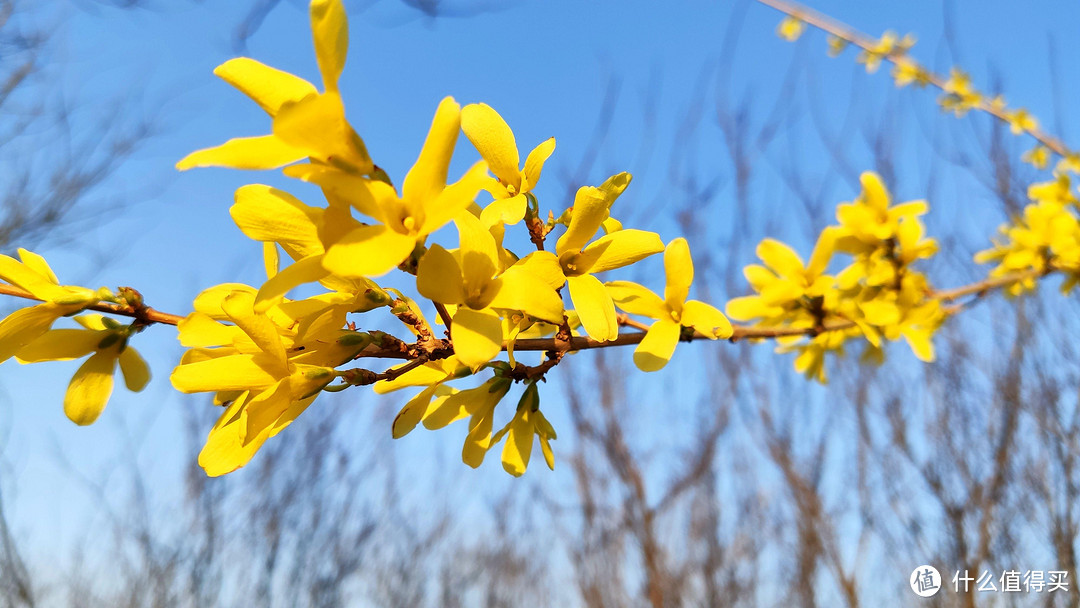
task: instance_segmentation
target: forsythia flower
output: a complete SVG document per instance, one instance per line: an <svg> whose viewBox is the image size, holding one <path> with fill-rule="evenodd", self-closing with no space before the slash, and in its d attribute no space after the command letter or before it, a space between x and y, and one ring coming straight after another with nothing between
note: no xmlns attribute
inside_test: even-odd
<svg viewBox="0 0 1080 608"><path fill-rule="evenodd" d="M1009 125L1012 133L1016 135L1026 132L1031 132L1038 129L1038 120L1025 109L1021 108L1014 111L1005 113L1005 118Z"/></svg>
<svg viewBox="0 0 1080 608"><path fill-rule="evenodd" d="M518 478L526 471L531 455L534 436L539 439L546 464L552 471L554 467L554 457L549 441L557 438L555 431L539 409L539 395L536 383L529 383L519 402L517 410L512 421L490 440L490 444L495 444L505 435L507 439L502 454L502 463L505 471Z"/></svg>
<svg viewBox="0 0 1080 608"><path fill-rule="evenodd" d="M599 341L613 341L618 335L618 322L613 301L601 282L592 274L629 265L665 249L658 235L652 232L631 229L612 232L590 243L608 217L611 205L629 184L631 177L628 173L621 173L609 178L599 187L583 187L578 190L568 228L556 243L556 252L577 313L586 332L592 338Z"/></svg>
<svg viewBox="0 0 1080 608"><path fill-rule="evenodd" d="M938 101L944 110L953 111L956 116L962 116L972 109L979 107L983 100L983 96L973 86L969 75L954 67L950 73L950 78L942 85L945 93Z"/></svg>
<svg viewBox="0 0 1080 608"><path fill-rule="evenodd" d="M481 219L496 215L505 223L514 224L524 217L527 206L526 196L534 188L540 177L543 165L555 149L554 136L539 144L528 154L523 168L519 169L519 154L513 132L499 114L487 104L470 104L463 108L461 114L461 130L476 148L496 178L495 182L486 188L496 200L485 209ZM484 224L493 224L491 220Z"/></svg>
<svg viewBox="0 0 1080 608"><path fill-rule="evenodd" d="M801 35L805 29L805 23L801 20L793 16L788 16L781 21L776 30L778 36L790 42L796 41Z"/></svg>
<svg viewBox="0 0 1080 608"><path fill-rule="evenodd" d="M1050 158L1050 150L1046 147L1042 145L1038 145L1023 154L1021 158L1022 161L1030 164L1036 168L1041 170L1046 168L1049 164Z"/></svg>
<svg viewBox="0 0 1080 608"><path fill-rule="evenodd" d="M112 294L103 288L96 291L76 286L62 286L44 258L21 247L18 251L20 261L5 255L0 255L0 280L21 288L42 300L41 304L16 310L0 322L0 363L8 359L24 346L48 331L57 319L83 309L101 300L112 298Z"/></svg>
<svg viewBox="0 0 1080 608"><path fill-rule="evenodd" d="M417 289L421 295L440 303L456 306L451 327L451 336L456 354L463 363L475 369L494 358L503 346L503 324L498 311L514 310L554 324L561 324L563 316L562 301L555 289L523 264L512 266L499 273L499 248L494 238L477 217L464 211L455 220L460 239L460 247L456 256L438 245L433 245L421 259L417 273ZM549 253L547 257L553 273L558 273L557 263Z"/></svg>
<svg viewBox="0 0 1080 608"><path fill-rule="evenodd" d="M930 75L924 68L914 61L908 58L904 57L897 60L892 73L896 87L903 87L912 84L920 88L927 86L930 81Z"/></svg>
<svg viewBox="0 0 1080 608"><path fill-rule="evenodd" d="M989 274L994 277L1003 276L1014 272L1031 271L1040 273L1055 267L1069 274L1061 289L1067 293L1074 287L1080 274L1080 221L1070 212L1069 208L1052 200L1042 200L1025 207L1023 217L1013 225L1002 226L1000 231L1006 240L995 242L995 247L978 253L974 258L977 263L997 262L997 266ZM1036 277L1031 276L1018 281L1007 287L1006 292L1012 296L1034 289Z"/></svg>
<svg viewBox="0 0 1080 608"><path fill-rule="evenodd" d="M101 315L93 314L75 317L76 321L86 329L56 329L48 331L18 350L16 357L20 363L33 363L45 361L66 361L91 355L78 369L70 381L64 400L64 410L69 419L79 425L90 425L100 416L112 392L115 372L118 362L128 390L140 392L150 380L150 372L145 362L135 349L127 344L133 329Z"/></svg>
<svg viewBox="0 0 1080 608"><path fill-rule="evenodd" d="M695 300L686 301L694 273L693 263L686 239L678 238L669 243L664 253L666 277L665 295L663 299L643 286L629 281L618 281L606 283L607 289L618 307L629 313L656 319L635 351L634 360L636 366L645 372L657 371L665 366L673 354L683 327L693 328L710 339L725 338L732 336L732 328L726 317L711 305Z"/></svg>
<svg viewBox="0 0 1080 608"><path fill-rule="evenodd" d="M308 158L315 162L358 174L371 174L375 169L363 142L346 120L343 105L338 88L338 80L343 70L348 44L346 15L341 0L313 0L309 6L316 55L325 91L320 94L311 83L248 58L233 59L218 67L214 73L253 99L273 120L272 135L232 139L219 146L194 152L177 163L177 169L184 170L194 167L220 166L244 169L273 169Z"/></svg>

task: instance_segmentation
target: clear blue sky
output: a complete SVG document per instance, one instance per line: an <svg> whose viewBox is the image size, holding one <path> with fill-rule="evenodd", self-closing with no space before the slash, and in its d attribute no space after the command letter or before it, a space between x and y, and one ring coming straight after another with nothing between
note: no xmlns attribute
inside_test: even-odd
<svg viewBox="0 0 1080 608"><path fill-rule="evenodd" d="M682 203L668 181L670 155L693 148L701 171L728 177L730 164L714 121L717 69L728 66L734 99L749 91L770 105L795 57L808 56L822 82L835 89L823 98L843 104L856 86L872 121L892 107L916 106L933 117L933 93L895 93L885 70L873 77L855 72L852 51L838 59L824 60L824 35L811 33L793 46L774 37L778 13L757 4L693 0L683 2L520 0L499 11L462 18L426 19L388 0L363 11L352 11L350 58L341 84L349 117L376 159L398 182L414 160L439 99L452 94L460 103L487 102L505 116L525 151L553 134L559 143L539 193L543 207L558 211L566 206L560 184L572 175L595 127L609 79L619 80L620 102L598 161L584 178L593 184L624 168L635 172L627 225L658 230L667 241L680 234L672 216ZM122 108L154 118L162 131L103 189L131 202L70 244L42 248L62 281L91 285L134 285L155 308L184 314L200 288L226 281L261 282L259 247L242 236L227 216L233 190L247 182L282 184L315 202L312 191L270 174L206 169L177 174L172 165L188 152L232 137L266 133L270 122L255 105L210 74L214 66L233 56L232 35L247 2L162 2L161 10L83 10L83 3L58 3L49 14L63 43L53 66L86 121ZM61 396L75 365L65 363L18 369L13 360L0 369L0 443L17 532L43 540L45 529L59 532L42 545L79 537L86 524L88 497L57 464L58 452L94 480L126 453L143 469L176 486L174 474L184 459L180 412L186 407L205 407L199 399L180 399L170 388L167 377L180 351L172 328L155 328L133 343L150 360L155 378L143 394L131 395L120 387L98 425L81 430L64 419ZM1056 131L1047 38L1053 36L1062 67L1061 99L1080 99L1080 81L1069 77L1069 60L1080 56L1074 25L1080 21L1080 5L1073 2L1031 2L966 0L954 2L958 60L982 86L998 73L1009 101L1027 107ZM872 35L889 28L919 35L914 55L940 71L954 62L942 40L943 4L935 0L899 2L820 0L811 5ZM306 15L297 2L281 4L250 41L247 54L271 65L318 81ZM786 191L775 170L787 156L773 149L754 184L755 213L780 217ZM702 126L695 137L675 137L695 97L701 100ZM464 483L482 486L505 477L495 458ZM721 42L733 18L744 15L734 55L721 56ZM922 198L926 175L910 175L900 182L900 198ZM857 170L872 168L872 156L857 136L851 154ZM643 148L645 109L655 99L655 139ZM476 159L465 138L460 139L456 163L463 168ZM810 156L801 161L812 172L830 168L822 158ZM413 436L395 445L402 454L431 436ZM836 180L834 202L853 195L844 180ZM1067 121L1061 134L1076 144L1077 123ZM105 266L85 260L87 251L108 256ZM932 224L952 225L947 205ZM768 114L767 105L751 110L758 121ZM838 121L840 108L826 107L829 118ZM717 196L730 207L730 186ZM452 433L450 455L458 448L458 433ZM785 144L798 154L802 145L793 139ZM728 229L720 224L709 229L722 236ZM749 260L750 248L731 253ZM979 218L991 227L1000 216Z"/></svg>

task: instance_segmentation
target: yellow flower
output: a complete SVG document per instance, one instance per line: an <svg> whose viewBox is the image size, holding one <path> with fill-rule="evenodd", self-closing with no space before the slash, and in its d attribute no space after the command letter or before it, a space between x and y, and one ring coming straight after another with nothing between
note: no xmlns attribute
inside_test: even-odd
<svg viewBox="0 0 1080 608"><path fill-rule="evenodd" d="M425 243L426 238L472 204L477 194L487 181L487 167L483 161L474 164L458 182L447 185L448 168L460 128L460 106L448 96L440 104L418 159L405 177L400 198L392 186L382 181L355 179L343 183L341 173L312 171L304 174L302 178L332 189L337 188L358 211L374 219L377 223L353 228L328 245L322 264L324 268L341 277L371 277L385 274L407 259L416 247ZM301 165L295 175L309 167Z"/></svg>
<svg viewBox="0 0 1080 608"><path fill-rule="evenodd" d="M0 321L0 363L10 358L21 348L48 331L57 319L83 309L101 300L112 298L112 294L103 288L96 291L76 286L62 286L44 258L21 247L18 251L20 261L5 255L0 255L0 280L21 288L42 300L42 304L19 309Z"/></svg>
<svg viewBox="0 0 1080 608"><path fill-rule="evenodd" d="M837 207L837 219L840 225L836 235L836 249L855 254L868 254L881 247L884 242L897 237L900 230L900 223L903 218L915 218L926 213L927 205L924 200L913 201L891 206L891 198L880 177L873 172L864 172L860 177L863 189L858 199L851 203L842 204Z"/></svg>
<svg viewBox="0 0 1080 608"><path fill-rule="evenodd" d="M20 363L33 363L45 361L67 361L91 355L78 369L69 384L64 401L65 415L78 425L91 425L101 414L112 392L115 372L118 362L128 390L140 392L150 380L150 372L145 362L135 349L127 345L132 329L102 315L81 315L74 319L86 329L58 329L47 331L18 350L16 357Z"/></svg>
<svg viewBox="0 0 1080 608"><path fill-rule="evenodd" d="M961 117L972 109L978 108L983 101L983 96L973 86L969 75L957 68L952 68L949 79L941 86L946 93L939 100L939 104L946 110L953 111L956 116Z"/></svg>
<svg viewBox="0 0 1080 608"><path fill-rule="evenodd" d="M805 29L805 23L796 17L792 16L788 16L781 21L777 28L776 32L778 36L787 41L792 42L796 41L801 35Z"/></svg>
<svg viewBox="0 0 1080 608"><path fill-rule="evenodd" d="M914 45L915 39L911 34L907 34L900 40L893 31L886 31L878 41L870 48L865 50L857 57L857 62L865 64L868 73L875 73L882 62L886 57L903 55Z"/></svg>
<svg viewBox="0 0 1080 608"><path fill-rule="evenodd" d="M489 445L494 445L505 436L506 440L502 454L503 469L515 477L520 477L526 470L530 459L535 436L540 442L543 455L548 468L554 471L554 456L549 442L557 438L554 429L539 409L539 393L535 383L529 383L519 402L514 418L490 440Z"/></svg>
<svg viewBox="0 0 1080 608"><path fill-rule="evenodd" d="M930 75L925 69L913 60L904 57L897 60L892 73L896 87L903 87L912 84L920 88L927 86L930 81Z"/></svg>
<svg viewBox="0 0 1080 608"><path fill-rule="evenodd" d="M1070 275L1080 274L1080 221L1065 207L1055 201L1041 201L1025 206L1023 217L1014 224L1001 227L1000 231L1005 237L1005 241L995 243L995 247L978 253L974 258L977 263L998 262L997 266L990 272L991 276L1002 276L1015 272L1031 270L1041 272L1053 267L1064 271ZM1035 288L1035 277L1030 277L1010 285L1005 291L1011 295L1016 295ZM1070 290L1075 282L1068 277L1063 289Z"/></svg>
<svg viewBox="0 0 1080 608"><path fill-rule="evenodd" d="M804 263L798 254L787 245L773 239L765 239L757 246L756 253L766 266L748 265L744 270L744 275L758 295L734 298L727 303L726 310L728 317L743 321L760 320L760 325L767 327L788 324L797 327L812 328L823 322L828 311L836 309L838 297L834 278L824 274L834 250L835 232L827 228L819 237L808 263Z"/></svg>
<svg viewBox="0 0 1080 608"><path fill-rule="evenodd" d="M219 394L218 402L231 402L214 427L199 458L200 464L210 476L222 475L245 465L266 440L290 424L337 375L333 367L348 361L370 342L362 335L328 326L318 333L311 333L303 344L297 344L295 324L279 306L263 314L254 312L254 291L248 288L230 291L222 297L223 288L204 294L204 301L195 305L209 311L218 306L217 316L222 315L235 325L214 327L197 321L196 313L189 317L191 323L181 326L181 340L188 344L220 344L220 348L194 348L186 353L171 375L172 386L183 393L214 392Z"/></svg>
<svg viewBox="0 0 1080 608"><path fill-rule="evenodd" d="M556 243L556 252L569 288L570 295L586 333L595 340L610 341L618 337L618 323L613 301L601 282L591 274L629 265L663 250L664 244L656 233L630 229L614 231L590 243L610 214L610 206L629 184L631 176L624 172L611 177L599 187L582 187L577 191L569 227Z"/></svg>
<svg viewBox="0 0 1080 608"><path fill-rule="evenodd" d="M1025 109L1021 108L1014 111L1005 113L1005 118L1009 125L1012 133L1016 135L1026 132L1031 132L1038 129L1038 120Z"/></svg>
<svg viewBox="0 0 1080 608"><path fill-rule="evenodd" d="M1042 170L1048 166L1050 159L1050 150L1046 147L1042 145L1038 145L1033 148L1022 155L1021 160L1032 165L1036 168Z"/></svg>
<svg viewBox="0 0 1080 608"><path fill-rule="evenodd" d="M732 336L732 328L726 317L714 307L701 301L686 300L694 274L692 259L686 239L678 238L669 243L664 254L666 277L665 295L663 299L643 286L629 281L618 281L606 283L607 289L618 307L629 313L656 319L635 351L634 360L636 366L645 372L657 371L665 366L673 354L683 327L693 328L710 339L725 338Z"/></svg>
<svg viewBox="0 0 1080 608"><path fill-rule="evenodd" d="M194 167L220 166L244 169L274 169L306 158L356 174L371 174L375 169L363 142L346 120L343 103L338 90L338 81L344 66L348 44L347 18L341 0L311 0L310 13L315 49L325 91L320 94L311 83L248 58L233 59L218 67L214 73L253 99L273 120L272 134L263 136L232 139L219 146L193 152L177 163L177 169L184 170Z"/></svg>
<svg viewBox="0 0 1080 608"><path fill-rule="evenodd" d="M1080 174L1080 153L1070 152L1065 155L1058 163L1055 169L1057 173L1067 173Z"/></svg>
<svg viewBox="0 0 1080 608"><path fill-rule="evenodd" d="M835 57L839 55L851 44L846 40L837 36L831 35L827 39L828 49L828 55L831 57Z"/></svg>
<svg viewBox="0 0 1080 608"><path fill-rule="evenodd" d="M455 255L438 245L433 245L421 259L417 273L417 289L420 294L436 302L456 306L451 327L451 337L457 357L465 364L475 369L493 359L501 351L504 335L500 311L519 311L538 319L557 324L562 323L563 313L562 301L554 287L528 269L526 264L516 264L499 273L500 259L497 242L477 217L464 211L454 220L460 236L460 246ZM557 261L548 253L548 264L558 273ZM541 259L534 255L531 259L534 265Z"/></svg>
<svg viewBox="0 0 1080 608"><path fill-rule="evenodd" d="M496 200L485 209L481 219L486 220L488 216L498 216L503 223L514 224L524 217L527 206L526 194L531 192L539 180L543 166L556 147L553 137L539 144L528 154L523 168L519 169L519 154L513 133L505 121L496 111L486 104L470 104L463 108L461 114L461 129L474 145L498 181L487 188ZM484 224L493 224L491 220Z"/></svg>

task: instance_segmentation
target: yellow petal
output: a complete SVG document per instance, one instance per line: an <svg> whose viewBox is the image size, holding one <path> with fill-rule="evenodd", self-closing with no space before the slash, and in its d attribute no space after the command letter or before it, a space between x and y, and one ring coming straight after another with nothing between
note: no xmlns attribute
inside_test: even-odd
<svg viewBox="0 0 1080 608"><path fill-rule="evenodd" d="M777 277L772 271L763 266L755 264L744 266L743 273L748 282L755 290L760 292L765 286L775 281Z"/></svg>
<svg viewBox="0 0 1080 608"><path fill-rule="evenodd" d="M245 354L237 354L180 365L173 370L170 379L175 389L183 393L210 392L228 390L237 390L260 389L277 383L279 377L267 370L263 358Z"/></svg>
<svg viewBox="0 0 1080 608"><path fill-rule="evenodd" d="M598 188L590 186L586 186L579 189L576 194L570 221L567 230L558 240L556 244L556 253L560 256L567 252L574 251L580 251L597 232L603 222L609 215L610 203L607 193Z"/></svg>
<svg viewBox="0 0 1080 608"><path fill-rule="evenodd" d="M18 248L17 252L22 263L28 268L42 277L47 281L54 284L58 284L59 280L45 259L39 255L23 248Z"/></svg>
<svg viewBox="0 0 1080 608"><path fill-rule="evenodd" d="M662 319L657 321L650 327L642 341L634 351L633 359L636 366L641 370L647 372L657 371L663 368L671 358L677 345L681 330L679 323L668 319Z"/></svg>
<svg viewBox="0 0 1080 608"><path fill-rule="evenodd" d="M423 426L430 430L437 430L479 411L485 411L494 407L503 397L509 389L510 382L494 378L475 388L456 392L440 402L432 404L423 419Z"/></svg>
<svg viewBox="0 0 1080 608"><path fill-rule="evenodd" d="M476 311L461 306L454 314L451 335L455 353L460 361L471 368L475 369L496 357L501 350L503 337L502 324L499 316L489 311Z"/></svg>
<svg viewBox="0 0 1080 608"><path fill-rule="evenodd" d="M456 103L452 97L446 97L440 103L419 156L402 183L402 198L409 201L425 201L436 198L446 185L449 165L460 129L460 105Z"/></svg>
<svg viewBox="0 0 1080 608"><path fill-rule="evenodd" d="M925 362L933 362L935 358L934 348L931 337L933 332L923 329L911 329L905 328L902 333L916 357Z"/></svg>
<svg viewBox="0 0 1080 608"><path fill-rule="evenodd" d="M518 477L525 473L531 455L534 439L533 425L529 418L531 413L528 407L522 407L511 422L502 454L502 462L504 469L513 476Z"/></svg>
<svg viewBox="0 0 1080 608"><path fill-rule="evenodd" d="M599 341L607 341L614 340L618 335L618 323L613 301L600 281L591 275L583 275L567 278L570 295L576 311L587 334L592 338Z"/></svg>
<svg viewBox="0 0 1080 608"><path fill-rule="evenodd" d="M488 228L501 224L510 225L516 224L523 219L527 210L527 200L525 195L517 195L510 198L496 199L485 207L480 216L480 221Z"/></svg>
<svg viewBox="0 0 1080 608"><path fill-rule="evenodd" d="M199 463L208 476L215 477L226 474L246 465L267 440L285 428L310 405L314 397L290 404L288 409L273 425L255 437L248 437L244 442L241 436L245 426L245 420L241 414L247 406L248 392L241 394L222 415L208 437L207 442L199 456Z"/></svg>
<svg viewBox="0 0 1080 608"><path fill-rule="evenodd" d="M860 180L863 190L861 198L864 204L879 210L884 210L888 207L890 200L890 196L881 179L876 173L870 172L865 172L860 175Z"/></svg>
<svg viewBox="0 0 1080 608"><path fill-rule="evenodd" d="M69 419L81 426L92 424L101 414L113 389L113 376L118 354L117 349L113 348L108 350L95 353L81 365L73 377L65 394L64 405L65 413Z"/></svg>
<svg viewBox="0 0 1080 608"><path fill-rule="evenodd" d="M651 255L664 251L664 244L657 233L633 229L627 229L605 235L587 246L578 258L578 269L583 272L601 272L629 265Z"/></svg>
<svg viewBox="0 0 1080 608"><path fill-rule="evenodd" d="M324 190L328 190L360 212L380 222L384 222L384 213L383 202L397 200L396 193L391 185L350 173L328 165L309 163L301 163L283 168L284 175L321 186Z"/></svg>
<svg viewBox="0 0 1080 608"><path fill-rule="evenodd" d="M359 174L371 173L374 167L363 143L345 119L343 102L336 91L329 91L320 95L308 97L300 101L284 105L273 120L273 133L280 140L312 157L336 166L343 166Z"/></svg>
<svg viewBox="0 0 1080 608"><path fill-rule="evenodd" d="M439 385L435 384L428 387L409 400L396 416L392 425L392 435L394 439L400 438L412 431L424 416Z"/></svg>
<svg viewBox="0 0 1080 608"><path fill-rule="evenodd" d="M461 112L461 129L476 148L491 170L503 184L512 186L516 194L521 192L521 175L519 169L519 154L513 133L503 118L490 106L482 104L468 104Z"/></svg>
<svg viewBox="0 0 1080 608"><path fill-rule="evenodd" d="M805 271L810 275L815 276L820 275L825 271L834 252L837 238L836 227L826 227L819 236Z"/></svg>
<svg viewBox="0 0 1080 608"><path fill-rule="evenodd" d="M345 64L348 47L348 32L347 15L341 0L312 0L310 7L311 24L316 55L325 90L336 90L338 81Z"/></svg>
<svg viewBox="0 0 1080 608"><path fill-rule="evenodd" d="M197 167L226 167L249 170L257 170L272 169L296 162L309 155L305 150L293 146L273 135L231 139L221 145L192 152L177 163L176 168L182 171Z"/></svg>
<svg viewBox="0 0 1080 608"><path fill-rule="evenodd" d="M126 387L131 391L136 392L140 392L149 382L151 375L148 365L138 352L133 348L128 346L119 354L119 365L124 378Z"/></svg>
<svg viewBox="0 0 1080 608"><path fill-rule="evenodd" d="M733 329L727 318L716 308L703 302L692 300L684 304L680 321L681 325L690 327L711 338L727 338L732 335Z"/></svg>
<svg viewBox="0 0 1080 608"><path fill-rule="evenodd" d="M464 300L463 282L461 269L453 255L438 244L433 244L420 260L417 271L417 291L423 296L434 301L446 304L461 304Z"/></svg>
<svg viewBox="0 0 1080 608"><path fill-rule="evenodd" d="M47 332L57 318L69 311L65 308L51 303L45 303L20 309L13 312L0 322L0 362L6 361L22 348Z"/></svg>
<svg viewBox="0 0 1080 608"><path fill-rule="evenodd" d="M487 451L490 447L494 412L497 401L486 404L473 413L470 423L470 429L463 446L462 455L463 462L473 468L477 468L482 463ZM505 383L505 390L501 391L504 395L510 384Z"/></svg>
<svg viewBox="0 0 1080 608"><path fill-rule="evenodd" d="M323 247L319 238L318 225L323 221L323 210L305 204L287 192L265 185L253 184L243 186L235 192L235 202L230 209L230 214L236 224L247 237L256 241L281 243L290 255L296 257L305 257L323 252Z"/></svg>
<svg viewBox="0 0 1080 608"><path fill-rule="evenodd" d="M534 148L527 156L523 170L523 178L521 186L521 191L531 191L539 181L544 163L551 155L555 149L556 145L555 138L551 137Z"/></svg>
<svg viewBox="0 0 1080 608"><path fill-rule="evenodd" d="M760 296L745 296L729 300L726 306L726 312L728 317L741 321L749 321L760 318L766 318L774 316L783 312L782 308L767 304Z"/></svg>
<svg viewBox="0 0 1080 608"><path fill-rule="evenodd" d="M525 269L514 266L499 276L500 285L498 291L489 305L494 308L516 310L521 311L530 316L556 324L561 324L563 319L563 306L561 296L543 280Z"/></svg>
<svg viewBox="0 0 1080 608"><path fill-rule="evenodd" d="M253 309L255 300L250 293L238 291L230 294L222 301L222 309L232 322L241 328L244 332L267 357L267 361L272 362L267 370L279 376L288 374L287 356L276 326L264 315L255 313Z"/></svg>
<svg viewBox="0 0 1080 608"><path fill-rule="evenodd" d="M240 431L242 443L248 443L258 437L271 428L279 417L288 409L293 397L293 386L288 377L267 388L251 399L246 410L246 414L243 418L245 426Z"/></svg>
<svg viewBox="0 0 1080 608"><path fill-rule="evenodd" d="M787 278L801 277L804 268L802 260L792 248L782 242L766 237L757 247L756 254L769 268L781 276Z"/></svg>
<svg viewBox="0 0 1080 608"><path fill-rule="evenodd" d="M650 290L639 284L628 281L612 281L604 284L608 293L619 308L630 314L639 315L655 319L668 318L670 314L668 307L663 299Z"/></svg>
<svg viewBox="0 0 1080 608"><path fill-rule="evenodd" d="M372 225L354 229L329 248L323 259L323 266L332 273L345 277L373 277L385 274L396 267L408 257L416 245L415 237L401 234L382 225Z"/></svg>
<svg viewBox="0 0 1080 608"><path fill-rule="evenodd" d="M186 347L205 347L227 345L231 344L242 335L242 331L238 327L223 325L204 313L194 311L178 323L178 338L181 344Z"/></svg>
<svg viewBox="0 0 1080 608"><path fill-rule="evenodd" d="M457 182L448 186L440 193L438 197L426 199L423 203L423 220L422 225L418 227L419 235L425 236L437 230L471 206L486 180L487 166L481 161L472 166Z"/></svg>
<svg viewBox="0 0 1080 608"><path fill-rule="evenodd" d="M18 286L30 292L37 297L47 301L54 301L62 299L69 295L69 291L57 285L52 279L52 274L44 275L37 272L29 265L24 264L6 255L0 255L0 279L11 284Z"/></svg>
<svg viewBox="0 0 1080 608"><path fill-rule="evenodd" d="M694 274L693 262L687 241L683 238L677 238L669 243L664 253L664 263L666 276L665 295L665 301L672 310L680 310L688 295L690 286L693 280Z"/></svg>
<svg viewBox="0 0 1080 608"><path fill-rule="evenodd" d="M553 253L545 251L537 251L529 254L514 264L513 266L526 270L542 279L553 289L559 289L565 284L566 280L557 258Z"/></svg>
<svg viewBox="0 0 1080 608"><path fill-rule="evenodd" d="M227 61L216 68L213 73L248 96L271 116L275 115L284 104L298 101L308 96L317 94L315 86L303 79L283 71L275 69L253 59L241 57Z"/></svg>
<svg viewBox="0 0 1080 608"><path fill-rule="evenodd" d="M432 362L412 369L391 381L383 380L374 384L372 388L376 394L384 394L404 388L414 386L424 386L443 382L449 378L448 374L441 366L439 362Z"/></svg>
<svg viewBox="0 0 1080 608"><path fill-rule="evenodd" d="M480 308L488 304L472 300L485 291L498 270L499 261L496 242L491 234L478 218L467 212L462 212L454 219L459 235L459 254L461 262L462 278L466 296L473 307Z"/></svg>
<svg viewBox="0 0 1080 608"><path fill-rule="evenodd" d="M97 350L99 344L112 332L100 331L92 331L81 329L60 329L48 331L18 350L16 357L22 363L29 363L45 361L62 361L80 358Z"/></svg>
<svg viewBox="0 0 1080 608"><path fill-rule="evenodd" d="M287 293L299 285L319 281L330 273L322 265L324 254L318 254L306 257L297 261L272 277L261 287L254 301L254 310L258 313L265 313L272 307L280 303Z"/></svg>
<svg viewBox="0 0 1080 608"><path fill-rule="evenodd" d="M274 277L280 269L280 258L278 246L275 242L263 242L263 258L264 270L268 278Z"/></svg>

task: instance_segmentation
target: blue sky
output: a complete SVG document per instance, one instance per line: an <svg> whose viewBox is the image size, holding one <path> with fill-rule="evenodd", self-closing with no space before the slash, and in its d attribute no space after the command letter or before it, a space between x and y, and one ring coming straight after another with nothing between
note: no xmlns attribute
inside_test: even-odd
<svg viewBox="0 0 1080 608"><path fill-rule="evenodd" d="M452 94L460 103L487 102L511 124L523 151L552 135L559 143L539 193L542 206L557 213L566 206L563 187L590 143L609 81L619 82L620 100L595 165L582 177L591 184L625 168L636 173L627 201L627 225L659 231L666 241L680 234L673 217L683 203L668 181L670 156L693 149L695 168L728 184L729 160L714 121L717 73L730 68L731 96L754 93L753 117L763 120L793 62L805 57L824 85L827 117L837 122L854 86L872 121L893 107L920 113L936 124L932 92L895 92L885 71L871 77L856 71L851 51L838 59L824 60L824 36L812 32L792 46L772 34L780 15L763 6L741 2L587 2L520 0L499 11L462 18L426 19L388 0L352 12L350 56L341 85L349 117L376 160L398 182L414 160L439 99ZM227 281L262 282L259 247L242 236L227 216L233 190L247 182L278 184L316 203L314 192L274 175L211 169L177 173L172 165L188 152L232 137L268 133L269 120L255 105L212 75L214 66L233 56L232 36L247 3L237 2L172 3L154 10L84 10L84 5L61 2L50 15L63 42L52 66L86 121L123 109L156 120L161 132L104 187L129 202L68 244L48 244L41 249L63 281L90 285L134 285L155 308L183 314L200 288ZM16 531L39 539L45 529L58 531L57 538L77 538L86 525L88 496L56 461L61 453L92 479L129 457L146 471L175 472L184 459L181 408L204 407L199 399L180 399L170 388L167 376L180 352L173 329L159 326L133 342L149 359L156 378L144 393L132 396L119 388L98 425L80 430L63 418L62 391L76 365L62 363L20 369L13 360L0 368L0 451L14 497ZM1042 0L1028 3L968 0L954 3L957 58L981 86L999 74L1009 101L1029 108L1056 132L1047 39L1054 37L1061 67L1061 99L1080 99L1080 82L1068 78L1070 60L1080 55L1074 28L1080 17L1080 4ZM812 6L873 35L888 28L920 36L913 55L942 72L954 62L942 38L944 13L938 1L882 2L819 0ZM317 82L305 11L288 1L273 12L249 42L246 55ZM774 168L784 164L787 152L773 148L753 187L756 218L780 218L787 193ZM829 164L793 136L784 143L811 172L827 173ZM676 136L697 96L701 100L702 124L693 137ZM901 199L922 198L926 175L911 174L899 182ZM721 40L735 17L742 19L734 55L721 56ZM872 157L858 137L849 155L858 170L872 168ZM940 196L987 197L986 193L947 180ZM505 475L494 461L465 482L480 485ZM725 220L715 222L700 241L703 247L731 231ZM477 158L463 137L454 164L460 171ZM956 214L946 203L930 225L955 226ZM842 179L832 182L835 202L854 194ZM654 107L655 139L649 140L643 114ZM730 184L717 193L722 208L732 208ZM1062 136L1075 143L1076 122L1065 122ZM798 241L799 230L773 222L786 237ZM975 223L992 226L1002 219L987 213ZM751 248L732 253L749 262Z"/></svg>

